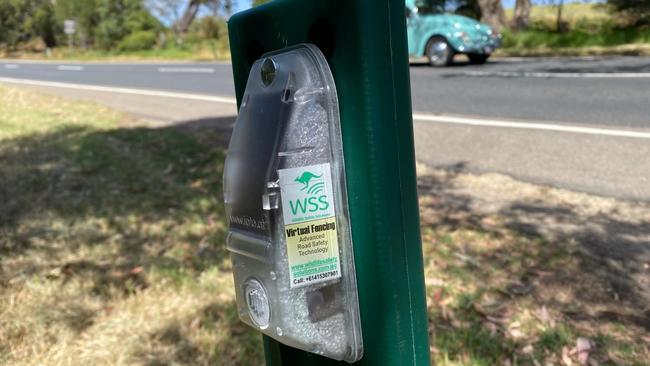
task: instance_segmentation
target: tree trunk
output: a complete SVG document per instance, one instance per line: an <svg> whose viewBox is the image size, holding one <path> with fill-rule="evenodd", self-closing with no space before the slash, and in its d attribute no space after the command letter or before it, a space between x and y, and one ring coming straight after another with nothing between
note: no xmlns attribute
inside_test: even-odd
<svg viewBox="0 0 650 366"><path fill-rule="evenodd" d="M194 20L199 10L200 6L203 2L200 0L190 0L185 11L184 12L181 18L175 26L177 33L182 34L186 33Z"/></svg>
<svg viewBox="0 0 650 366"><path fill-rule="evenodd" d="M531 0L516 0L515 8L514 13L513 28L517 30L525 29L529 27L530 23L530 12L532 4L531 5Z"/></svg>
<svg viewBox="0 0 650 366"><path fill-rule="evenodd" d="M504 10L500 0L478 0L478 3L481 10L481 21L490 25L495 32L500 32L502 28L506 23L506 19Z"/></svg>
<svg viewBox="0 0 650 366"><path fill-rule="evenodd" d="M564 32L564 29L562 19L562 13L564 0L560 0L558 5L557 20L556 28L557 32Z"/></svg>

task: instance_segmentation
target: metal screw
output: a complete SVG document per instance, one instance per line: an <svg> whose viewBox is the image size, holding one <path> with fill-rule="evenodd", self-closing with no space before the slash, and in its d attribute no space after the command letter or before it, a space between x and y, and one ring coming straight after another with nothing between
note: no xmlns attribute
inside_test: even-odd
<svg viewBox="0 0 650 366"><path fill-rule="evenodd" d="M276 64L272 59L268 58L263 61L261 69L261 77L262 81L265 86L269 86L273 81L276 75Z"/></svg>

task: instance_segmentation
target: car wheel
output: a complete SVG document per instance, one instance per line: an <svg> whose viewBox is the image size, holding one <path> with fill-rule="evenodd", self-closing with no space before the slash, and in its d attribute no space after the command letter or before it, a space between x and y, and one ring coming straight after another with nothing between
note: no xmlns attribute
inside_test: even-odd
<svg viewBox="0 0 650 366"><path fill-rule="evenodd" d="M468 54L468 57L470 61L470 63L475 64L482 64L486 63L486 62L490 56L489 54Z"/></svg>
<svg viewBox="0 0 650 366"><path fill-rule="evenodd" d="M431 66L437 67L450 65L453 61L454 51L445 38L438 36L434 36L428 41L426 49L426 55L427 59Z"/></svg>

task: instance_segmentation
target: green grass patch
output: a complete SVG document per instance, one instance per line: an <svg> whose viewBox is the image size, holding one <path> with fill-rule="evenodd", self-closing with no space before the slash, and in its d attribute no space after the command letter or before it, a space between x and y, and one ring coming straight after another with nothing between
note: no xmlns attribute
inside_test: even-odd
<svg viewBox="0 0 650 366"><path fill-rule="evenodd" d="M537 344L540 349L549 352L560 352L563 347L569 345L574 338L573 332L565 326L561 325L555 328L546 329L541 332Z"/></svg>
<svg viewBox="0 0 650 366"><path fill-rule="evenodd" d="M604 29L592 32L581 29L576 29L561 33L544 30L529 30L514 32L508 31L504 32L503 46L505 50L512 49L547 49L588 47L599 46L603 47L630 44L639 44L650 43L650 28L646 29L627 28L625 29Z"/></svg>

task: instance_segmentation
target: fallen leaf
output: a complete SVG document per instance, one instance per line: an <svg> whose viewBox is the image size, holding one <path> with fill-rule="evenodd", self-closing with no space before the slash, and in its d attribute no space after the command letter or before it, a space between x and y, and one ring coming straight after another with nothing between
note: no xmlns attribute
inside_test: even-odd
<svg viewBox="0 0 650 366"><path fill-rule="evenodd" d="M600 366L600 361L599 363L596 359L590 358L588 364L590 366Z"/></svg>
<svg viewBox="0 0 650 366"><path fill-rule="evenodd" d="M510 329L508 332L513 339L519 339L524 337L525 335L523 332L517 329Z"/></svg>
<svg viewBox="0 0 650 366"><path fill-rule="evenodd" d="M592 349L594 345L592 341L588 339L583 337L579 337L576 341L576 346L574 349L577 356L578 360L581 365L587 365L589 360L589 354Z"/></svg>
<svg viewBox="0 0 650 366"><path fill-rule="evenodd" d="M543 306L537 310L535 313L536 317L543 323L547 325L552 322L552 320L549 312L546 306Z"/></svg>
<svg viewBox="0 0 650 366"><path fill-rule="evenodd" d="M523 354L532 354L534 352L534 348L533 345L530 344L526 346L521 350L522 355Z"/></svg>
<svg viewBox="0 0 650 366"><path fill-rule="evenodd" d="M436 302L440 302L441 298L442 298L442 294L443 290L442 289L438 289L434 294L434 299Z"/></svg>
<svg viewBox="0 0 650 366"><path fill-rule="evenodd" d="M567 366L571 366L573 365L573 361L571 360L569 348L565 346L562 349L561 355L562 363Z"/></svg>
<svg viewBox="0 0 650 366"><path fill-rule="evenodd" d="M497 324L502 325L506 323L507 323L508 319L506 318L495 317L490 315L487 315L486 318L488 321Z"/></svg>

